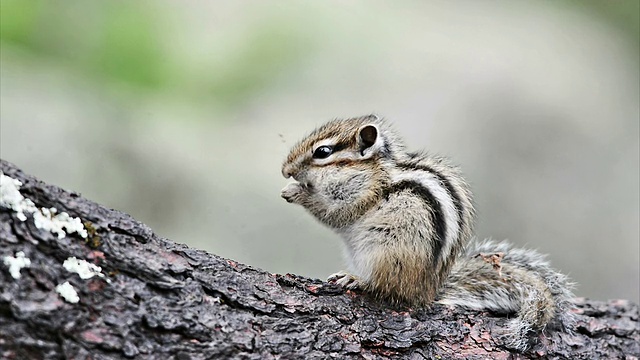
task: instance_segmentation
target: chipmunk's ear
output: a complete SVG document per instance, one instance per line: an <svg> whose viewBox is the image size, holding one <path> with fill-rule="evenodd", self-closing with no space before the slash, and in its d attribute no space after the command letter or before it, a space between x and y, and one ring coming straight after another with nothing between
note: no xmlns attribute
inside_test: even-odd
<svg viewBox="0 0 640 360"><path fill-rule="evenodd" d="M360 128L358 132L358 144L361 156L370 155L373 151L374 145L381 142L378 129L374 124L369 124Z"/></svg>

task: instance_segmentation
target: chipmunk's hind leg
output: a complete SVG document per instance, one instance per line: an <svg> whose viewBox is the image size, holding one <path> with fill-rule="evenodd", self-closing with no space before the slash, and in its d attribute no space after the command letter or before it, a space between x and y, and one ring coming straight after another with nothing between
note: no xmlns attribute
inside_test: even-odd
<svg viewBox="0 0 640 360"><path fill-rule="evenodd" d="M546 326L567 330L573 329L575 322L575 314L573 310L575 306L573 302L574 295L572 291L575 285L568 277L552 268L546 256L534 250L521 248L513 248L506 242L497 242L488 240L476 243L467 250L467 257L474 257L483 254L504 253L500 263L514 266L536 275L544 284L551 295L553 302L554 313L549 322Z"/></svg>
<svg viewBox="0 0 640 360"><path fill-rule="evenodd" d="M522 351L528 349L533 339L532 334L542 331L560 315L560 322L573 315L569 310L570 293L567 289L566 277L553 271L544 257L534 251L529 250L511 249L508 244L488 241L473 245L454 267L439 298L440 303L480 310L488 310L499 314L514 315L499 336L507 346ZM564 315L565 311L572 315Z"/></svg>

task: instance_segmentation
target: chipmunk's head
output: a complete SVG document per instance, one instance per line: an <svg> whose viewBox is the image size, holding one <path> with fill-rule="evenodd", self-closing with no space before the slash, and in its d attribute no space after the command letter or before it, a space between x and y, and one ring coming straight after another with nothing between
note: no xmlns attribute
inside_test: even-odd
<svg viewBox="0 0 640 360"><path fill-rule="evenodd" d="M282 190L282 197L289 202L296 203L303 206L320 220L331 227L340 228L353 222L378 201L383 194L389 179L387 168L393 163L396 153L402 145L385 121L374 115L342 120L333 120L316 129L292 148L282 167L282 173L285 178L292 178L296 180Z"/></svg>

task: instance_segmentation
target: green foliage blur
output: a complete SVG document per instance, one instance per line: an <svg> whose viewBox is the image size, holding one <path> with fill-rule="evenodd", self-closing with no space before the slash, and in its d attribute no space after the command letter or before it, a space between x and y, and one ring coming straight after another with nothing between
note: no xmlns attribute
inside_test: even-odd
<svg viewBox="0 0 640 360"><path fill-rule="evenodd" d="M107 1L108 2L2 0L0 15L0 38L2 47L9 46L21 52L23 56L41 59L58 64L67 71L80 73L84 77L92 78L104 86L129 86L136 92L174 92L173 96L182 96L191 100L216 101L222 106L242 106L243 100L264 88L298 63L309 53L308 42L297 32L287 31L287 21L273 17L248 31L248 36L230 51L221 52L217 61L203 68L191 67L173 51L177 48L167 44L175 25L168 21L171 15L167 8L151 2Z"/></svg>
<svg viewBox="0 0 640 360"><path fill-rule="evenodd" d="M629 39L635 46L640 47L640 1L632 0L606 1L598 0L572 0L567 3L567 6L575 7L578 9L588 11L601 17L612 25L618 28L629 37Z"/></svg>
<svg viewBox="0 0 640 360"><path fill-rule="evenodd" d="M9 45L23 52L24 56L45 59L65 67L67 71L78 72L108 87L125 85L133 88L135 92L146 91L168 91L195 100L219 102L219 106L240 106L248 97L266 87L311 54L313 41L298 31L288 31L290 23L300 21L293 18L270 17L249 32L247 38L231 51L220 53L221 59L209 67L194 69L173 53L174 48L165 43L176 26L169 21L171 15L166 7L153 2L124 1L87 2L81 1L2 0L0 12L0 40L3 47ZM640 44L640 2L635 0L608 1L596 0L575 0L558 4L574 7L576 11L591 11L625 32L632 43Z"/></svg>

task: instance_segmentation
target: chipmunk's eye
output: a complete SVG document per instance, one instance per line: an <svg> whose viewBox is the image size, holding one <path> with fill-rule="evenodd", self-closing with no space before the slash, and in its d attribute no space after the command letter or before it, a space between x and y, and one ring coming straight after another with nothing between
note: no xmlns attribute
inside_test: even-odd
<svg viewBox="0 0 640 360"><path fill-rule="evenodd" d="M332 146L328 146L324 145L326 146L321 146L317 148L316 149L313 153L312 157L315 159L322 159L326 158L332 154L333 150Z"/></svg>

